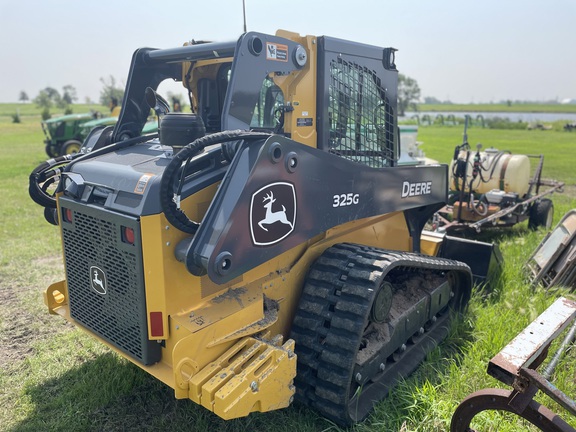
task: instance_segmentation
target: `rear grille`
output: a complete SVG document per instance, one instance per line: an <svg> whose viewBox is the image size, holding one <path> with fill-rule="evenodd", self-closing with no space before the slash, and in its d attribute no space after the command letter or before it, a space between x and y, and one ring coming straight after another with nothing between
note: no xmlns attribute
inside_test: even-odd
<svg viewBox="0 0 576 432"><path fill-rule="evenodd" d="M160 357L160 345L154 341L148 340L147 319L140 239L139 224L137 219L62 198L60 207L72 210L72 222L62 222L67 280L71 315L75 320L127 354L145 364L156 363ZM136 245L131 245L121 241L121 226L132 228L136 235Z"/></svg>

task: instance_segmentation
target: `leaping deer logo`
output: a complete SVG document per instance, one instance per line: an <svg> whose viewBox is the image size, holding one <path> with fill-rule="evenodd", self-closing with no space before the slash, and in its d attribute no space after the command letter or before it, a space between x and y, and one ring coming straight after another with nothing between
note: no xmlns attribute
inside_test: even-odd
<svg viewBox="0 0 576 432"><path fill-rule="evenodd" d="M102 280L99 279L97 270L94 270L94 275L92 281L95 284L101 287L102 291L106 290L105 289Z"/></svg>
<svg viewBox="0 0 576 432"><path fill-rule="evenodd" d="M252 194L250 203L249 218L250 233L252 242L255 246L271 246L281 241L290 235L294 230L297 225L296 221L297 207L296 191L294 185L288 182L280 182L268 183Z"/></svg>
<svg viewBox="0 0 576 432"><path fill-rule="evenodd" d="M272 206L275 201L272 190L271 192L264 197L263 201L263 205L266 209L266 213L265 218L258 222L258 224L263 230L268 231L268 229L263 225L268 225L272 224L276 222L280 222L283 224L289 225L292 230L293 224L289 221L286 215L286 209L284 205L282 205L282 210L277 212L272 211Z"/></svg>
<svg viewBox="0 0 576 432"><path fill-rule="evenodd" d="M103 295L107 294L107 287L106 276L103 270L96 266L90 266L90 282L92 289L98 293L98 294Z"/></svg>

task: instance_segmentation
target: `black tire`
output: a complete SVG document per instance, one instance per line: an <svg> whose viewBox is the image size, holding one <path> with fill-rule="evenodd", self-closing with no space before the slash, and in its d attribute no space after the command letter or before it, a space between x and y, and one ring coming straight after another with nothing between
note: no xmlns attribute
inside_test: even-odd
<svg viewBox="0 0 576 432"><path fill-rule="evenodd" d="M74 154L79 152L82 145L81 141L75 140L69 140L64 143L61 148L61 155Z"/></svg>
<svg viewBox="0 0 576 432"><path fill-rule="evenodd" d="M58 219L57 209L53 208L45 207L44 210L44 216L47 222L48 222L53 225L57 226L59 224Z"/></svg>
<svg viewBox="0 0 576 432"><path fill-rule="evenodd" d="M58 156L60 155L56 152L57 146L53 144L47 144L45 148L47 154L50 158L54 158Z"/></svg>
<svg viewBox="0 0 576 432"><path fill-rule="evenodd" d="M554 209L553 202L549 199L545 198L535 202L530 209L529 223L528 225L531 230L537 230L540 226L548 230L551 228L554 214Z"/></svg>

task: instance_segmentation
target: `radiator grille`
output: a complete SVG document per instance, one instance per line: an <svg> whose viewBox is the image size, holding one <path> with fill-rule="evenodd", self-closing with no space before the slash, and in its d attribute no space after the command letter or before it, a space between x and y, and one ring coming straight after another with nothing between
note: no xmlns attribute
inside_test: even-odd
<svg viewBox="0 0 576 432"><path fill-rule="evenodd" d="M375 72L357 64L339 58L330 62L329 106L328 111L330 122L330 151L343 157L373 167L380 167L391 166L394 162L395 151L394 144L394 134L395 126L394 113L380 79Z"/></svg>
<svg viewBox="0 0 576 432"><path fill-rule="evenodd" d="M65 202L62 205L72 210L72 223L62 222L66 268L71 317L132 357L146 364L150 364L159 360L160 346L154 341L148 341L147 320L142 266L141 249L140 244L130 245L122 242L120 230L122 226L131 227L138 234L139 228L137 220L107 211ZM105 294L94 289L92 278L105 281L106 289Z"/></svg>

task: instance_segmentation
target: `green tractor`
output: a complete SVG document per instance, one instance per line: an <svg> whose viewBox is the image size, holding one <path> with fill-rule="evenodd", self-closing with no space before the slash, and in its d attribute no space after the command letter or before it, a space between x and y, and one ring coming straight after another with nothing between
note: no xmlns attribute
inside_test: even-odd
<svg viewBox="0 0 576 432"><path fill-rule="evenodd" d="M42 122L42 126L45 136L46 153L51 157L55 157L63 155L76 153L80 150L82 143L93 128L100 126L116 125L118 117L106 117L102 118L100 113L94 112L92 113L76 114L72 114L54 118ZM145 124L141 134L153 133L158 130L156 120L151 120Z"/></svg>
<svg viewBox="0 0 576 432"><path fill-rule="evenodd" d="M102 126L113 126L118 122L118 117L112 116L108 117L100 117L89 121L81 125L80 130L80 135L83 141L89 134L91 130L97 127Z"/></svg>
<svg viewBox="0 0 576 432"><path fill-rule="evenodd" d="M102 126L116 125L118 117L106 117L97 119L84 123L81 127L81 134L83 139L87 137L91 130L97 127ZM152 119L147 121L143 127L140 135L144 135L157 132L158 130L158 123L157 119Z"/></svg>
<svg viewBox="0 0 576 432"><path fill-rule="evenodd" d="M46 148L46 153L51 157L55 157L66 154L70 154L78 152L82 142L86 136L83 131L83 127L86 123L100 118L101 114L97 112L90 112L79 114L71 114L53 118L46 120L41 123L43 131L46 137L44 141Z"/></svg>

